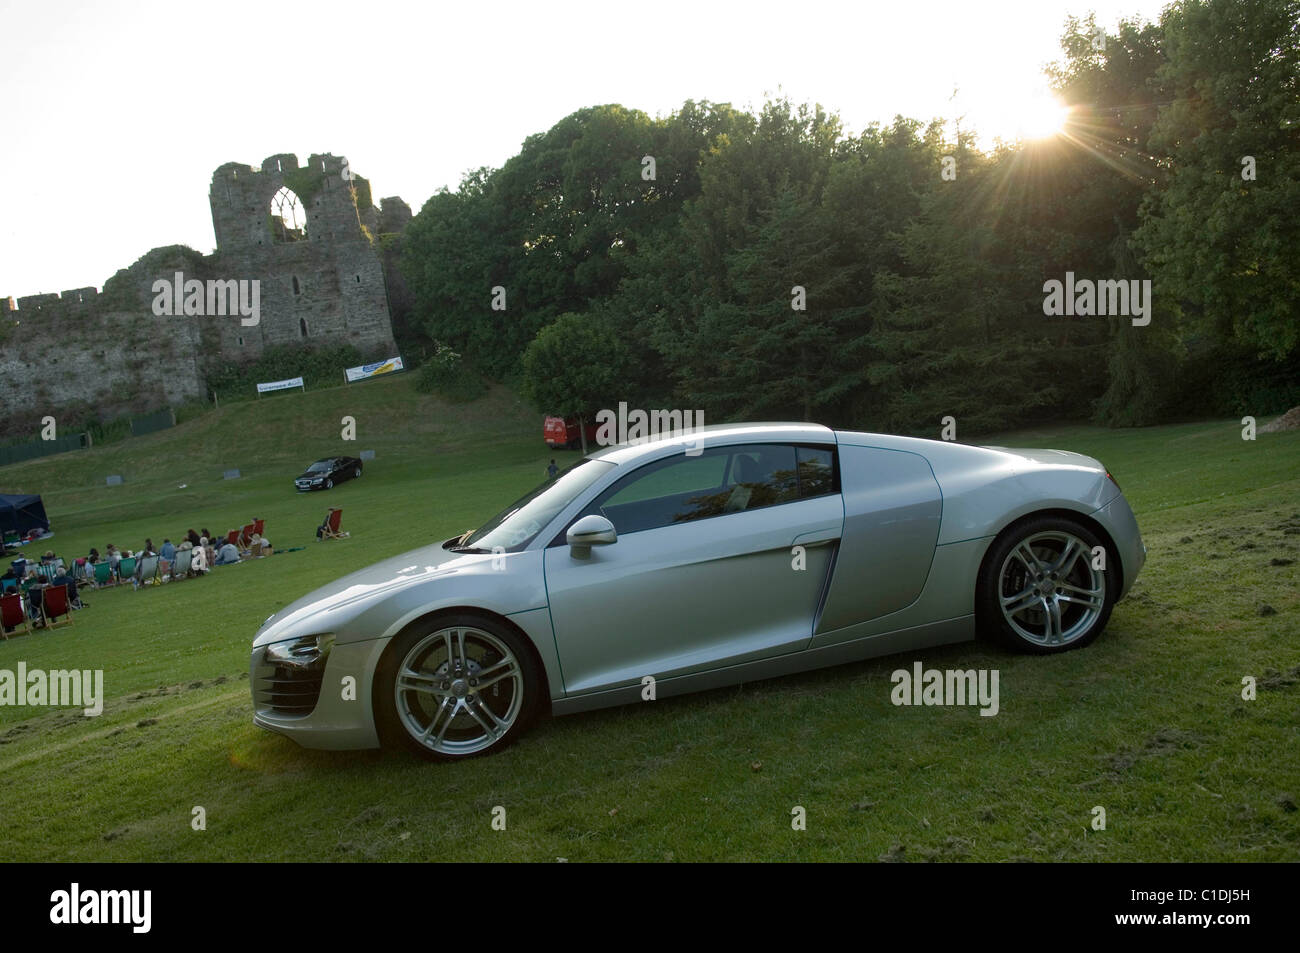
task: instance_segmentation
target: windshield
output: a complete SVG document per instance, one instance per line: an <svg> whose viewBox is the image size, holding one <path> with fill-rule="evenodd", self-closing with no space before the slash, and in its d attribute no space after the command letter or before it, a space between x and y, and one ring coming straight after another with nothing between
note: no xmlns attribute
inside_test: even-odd
<svg viewBox="0 0 1300 953"><path fill-rule="evenodd" d="M507 508L468 537L456 548L477 548L492 551L516 552L525 548L550 521L573 500L612 468L615 464L583 458L563 471L554 479L546 481Z"/></svg>
<svg viewBox="0 0 1300 953"><path fill-rule="evenodd" d="M332 461L328 460L315 462L308 469L308 473L325 472L332 469Z"/></svg>

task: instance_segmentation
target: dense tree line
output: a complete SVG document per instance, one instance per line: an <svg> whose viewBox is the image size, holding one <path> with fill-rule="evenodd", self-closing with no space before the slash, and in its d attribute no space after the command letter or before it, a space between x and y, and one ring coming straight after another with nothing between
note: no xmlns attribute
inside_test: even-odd
<svg viewBox="0 0 1300 953"><path fill-rule="evenodd" d="M710 420L792 418L886 430L931 432L950 413L971 433L1047 419L1094 419L1123 426L1212 413L1270 413L1300 402L1300 241L1300 0L1187 0L1169 7L1158 24L1125 21L1107 35L1090 19L1068 21L1051 81L1071 113L1063 136L980 151L968 129L949 139L944 124L902 118L852 136L823 108L772 100L755 114L708 102L688 102L665 119L613 105L584 108L527 141L501 169L479 169L429 200L401 239L401 268L410 296L409 338L429 353L452 348L482 373L516 382L543 410L583 414L627 400L631 406L701 408ZM1045 283L1068 273L1090 280L1151 282L1150 323L1136 326L1128 315L1044 314Z"/></svg>

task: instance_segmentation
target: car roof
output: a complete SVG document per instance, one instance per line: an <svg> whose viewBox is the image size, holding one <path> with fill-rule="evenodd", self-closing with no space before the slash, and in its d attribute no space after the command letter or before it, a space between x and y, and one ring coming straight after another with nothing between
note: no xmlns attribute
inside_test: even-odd
<svg viewBox="0 0 1300 953"><path fill-rule="evenodd" d="M733 424L717 424L694 428L688 433L678 432L668 437L656 437L603 448L589 455L590 458L619 465L650 460L700 446L704 448L717 444L735 444L749 442L835 443L834 431L824 425L798 422L754 422Z"/></svg>

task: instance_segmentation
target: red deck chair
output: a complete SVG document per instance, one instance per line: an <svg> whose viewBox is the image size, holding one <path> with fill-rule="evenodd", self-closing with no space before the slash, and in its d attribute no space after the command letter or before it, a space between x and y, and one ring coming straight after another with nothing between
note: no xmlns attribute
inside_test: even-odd
<svg viewBox="0 0 1300 953"><path fill-rule="evenodd" d="M239 542L240 530L230 530L226 538L226 542L237 545Z"/></svg>
<svg viewBox="0 0 1300 953"><path fill-rule="evenodd" d="M251 522L243 526L239 533L238 544L241 549L247 549L251 542L252 535L255 530L255 523Z"/></svg>
<svg viewBox="0 0 1300 953"><path fill-rule="evenodd" d="M72 623L72 618L67 585L62 585L45 587L42 594L42 608L47 628L53 628ZM55 621L60 615L65 617L61 623Z"/></svg>
<svg viewBox="0 0 1300 953"><path fill-rule="evenodd" d="M328 512L326 519L320 528L319 539L337 539L346 537L350 534L345 533L340 530L341 520L341 508L331 508Z"/></svg>
<svg viewBox="0 0 1300 953"><path fill-rule="evenodd" d="M15 629L14 634L31 633L32 629L24 608L23 599L21 593L13 592L0 597L0 636L7 640L8 636L4 631L9 628Z"/></svg>
<svg viewBox="0 0 1300 953"><path fill-rule="evenodd" d="M265 519L258 519L254 521L252 533L259 536L263 535L264 531L264 527Z"/></svg>

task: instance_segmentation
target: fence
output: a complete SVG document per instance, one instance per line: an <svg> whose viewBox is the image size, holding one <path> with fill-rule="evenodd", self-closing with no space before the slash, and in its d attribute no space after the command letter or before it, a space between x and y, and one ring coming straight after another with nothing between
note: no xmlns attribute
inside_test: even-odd
<svg viewBox="0 0 1300 953"><path fill-rule="evenodd" d="M56 438L52 440L41 440L6 446L0 446L0 466L16 463L48 455L91 447L91 434L83 432Z"/></svg>
<svg viewBox="0 0 1300 953"><path fill-rule="evenodd" d="M142 417L132 418L130 425L132 436L138 436L155 432L175 426L175 413L168 408Z"/></svg>

